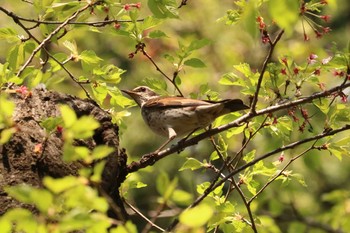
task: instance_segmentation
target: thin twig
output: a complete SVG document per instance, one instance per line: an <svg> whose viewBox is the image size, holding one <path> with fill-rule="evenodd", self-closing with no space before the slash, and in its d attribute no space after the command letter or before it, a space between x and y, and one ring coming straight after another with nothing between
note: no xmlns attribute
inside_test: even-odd
<svg viewBox="0 0 350 233"><path fill-rule="evenodd" d="M151 225L161 231L164 232L165 230L154 223L150 220L144 215L135 207L129 203L124 199L124 203L130 208L137 214L140 216Z"/></svg>
<svg viewBox="0 0 350 233"><path fill-rule="evenodd" d="M102 27L109 24L116 23L130 23L135 21L129 20L123 20L113 19L111 20L105 20L90 22L69 22L66 24L71 25L82 25L98 27ZM17 18L23 21L39 24L58 25L59 25L65 22L62 21L44 21L32 19L25 18L20 16L17 16ZM142 22L145 20L143 19L138 19L137 22Z"/></svg>
<svg viewBox="0 0 350 233"><path fill-rule="evenodd" d="M28 59L20 69L17 74L17 76L20 76L24 70L31 62L36 54L51 40L53 36L54 36L71 21L74 19L81 13L90 7L91 7L91 4L87 4L87 5L80 9L76 11L73 15L68 18L53 31L34 49L32 53L29 57Z"/></svg>
<svg viewBox="0 0 350 233"><path fill-rule="evenodd" d="M161 73L169 82L171 82L178 92L180 96L184 96L183 95L181 91L177 85L176 84L174 79L172 79L163 72L153 59L145 50L145 44L141 44L139 48L140 48L142 52L151 62L155 67L157 71Z"/></svg>
<svg viewBox="0 0 350 233"><path fill-rule="evenodd" d="M270 49L264 61L261 69L259 78L257 84L256 89L253 100L252 101L251 108L251 112L254 113L255 113L256 109L256 105L258 100L258 97L262 82L266 69L267 65L271 58L275 47L278 42L281 38L284 32L284 30L281 30L276 37L274 41L270 43Z"/></svg>
<svg viewBox="0 0 350 233"><path fill-rule="evenodd" d="M255 222L251 209L250 204L245 197L243 192L240 188L236 183L237 182L233 182L233 184L238 193L242 200L247 210L250 220L250 225L254 233L258 233ZM233 176L232 179L234 179Z"/></svg>

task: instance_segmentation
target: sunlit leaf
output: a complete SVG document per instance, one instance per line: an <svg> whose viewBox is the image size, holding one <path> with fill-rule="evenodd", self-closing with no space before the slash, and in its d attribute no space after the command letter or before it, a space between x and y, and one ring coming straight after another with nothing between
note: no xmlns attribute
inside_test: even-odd
<svg viewBox="0 0 350 233"><path fill-rule="evenodd" d="M177 2L174 0L148 0L148 6L151 11L154 15L155 17L160 18L178 18Z"/></svg>
<svg viewBox="0 0 350 233"><path fill-rule="evenodd" d="M194 207L190 209L185 210L179 217L179 221L183 224L190 227L198 227L202 226L208 222L213 215L214 211L212 207L206 204L201 204L199 205Z"/></svg>
<svg viewBox="0 0 350 233"><path fill-rule="evenodd" d="M203 167L204 165L203 163L194 158L187 158L186 162L185 162L179 170L180 171L186 170L187 169L196 170Z"/></svg>
<svg viewBox="0 0 350 233"><path fill-rule="evenodd" d="M196 68L201 68L206 67L205 63L199 59L197 58L192 58L184 61L184 65Z"/></svg>

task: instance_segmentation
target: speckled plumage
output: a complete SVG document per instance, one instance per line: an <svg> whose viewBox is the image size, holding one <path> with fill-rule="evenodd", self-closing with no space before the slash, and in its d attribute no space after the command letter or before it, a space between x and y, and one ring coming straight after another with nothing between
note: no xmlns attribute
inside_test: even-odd
<svg viewBox="0 0 350 233"><path fill-rule="evenodd" d="M168 137L168 140L157 151L161 150L162 148L177 136L182 136L190 133L196 130L207 126L220 116L230 112L242 110L249 108L239 99L230 99L219 101L208 101L184 98L182 97L160 96L148 87L141 86L131 90L122 90L134 99L141 108L141 112L144 120L149 127L157 134Z"/></svg>

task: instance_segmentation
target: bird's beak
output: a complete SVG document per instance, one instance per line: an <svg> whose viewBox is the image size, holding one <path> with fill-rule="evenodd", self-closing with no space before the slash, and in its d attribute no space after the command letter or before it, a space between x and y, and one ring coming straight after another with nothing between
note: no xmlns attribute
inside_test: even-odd
<svg viewBox="0 0 350 233"><path fill-rule="evenodd" d="M132 93L132 91L128 90L121 90L122 92L128 94Z"/></svg>
<svg viewBox="0 0 350 233"><path fill-rule="evenodd" d="M124 93L127 94L132 97L138 96L139 95L131 90L120 90Z"/></svg>

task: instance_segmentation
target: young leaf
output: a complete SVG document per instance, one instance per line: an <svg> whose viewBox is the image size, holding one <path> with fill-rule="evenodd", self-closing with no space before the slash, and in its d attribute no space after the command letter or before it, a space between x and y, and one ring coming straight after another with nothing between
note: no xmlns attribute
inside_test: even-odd
<svg viewBox="0 0 350 233"><path fill-rule="evenodd" d="M188 48L189 51L192 51L197 50L211 43L211 41L207 39L203 39L199 40L196 40L192 41Z"/></svg>
<svg viewBox="0 0 350 233"><path fill-rule="evenodd" d="M179 219L181 223L187 226L192 227L198 227L202 226L208 222L213 215L214 211L213 207L207 204L201 203L203 204L198 205L193 208L185 210L180 216Z"/></svg>
<svg viewBox="0 0 350 233"><path fill-rule="evenodd" d="M73 125L77 120L76 114L75 113L70 107L66 105L59 106L61 114L65 127L67 127L68 128L73 126Z"/></svg>
<svg viewBox="0 0 350 233"><path fill-rule="evenodd" d="M184 61L184 65L185 65L196 68L201 68L206 67L205 63L199 59L197 58L192 58Z"/></svg>
<svg viewBox="0 0 350 233"><path fill-rule="evenodd" d="M187 169L196 170L203 167L204 165L203 163L194 158L187 158L187 160L182 166L179 170L180 171L186 170Z"/></svg>
<svg viewBox="0 0 350 233"><path fill-rule="evenodd" d="M148 0L148 6L149 8L156 18L178 18L177 2L174 0Z"/></svg>
<svg viewBox="0 0 350 233"><path fill-rule="evenodd" d="M66 176L62 178L57 178L57 179L47 176L48 177L44 177L43 182L45 186L46 187L51 191L56 194L63 192L69 189L82 184L82 181L77 178L78 177L70 176Z"/></svg>
<svg viewBox="0 0 350 233"><path fill-rule="evenodd" d="M156 31L153 31L148 34L149 38L155 39L157 38L168 37L164 32L159 30L154 30Z"/></svg>
<svg viewBox="0 0 350 233"><path fill-rule="evenodd" d="M16 42L20 42L21 41L19 37L17 32L14 29L10 28L0 28L0 40L5 40L10 43Z"/></svg>

